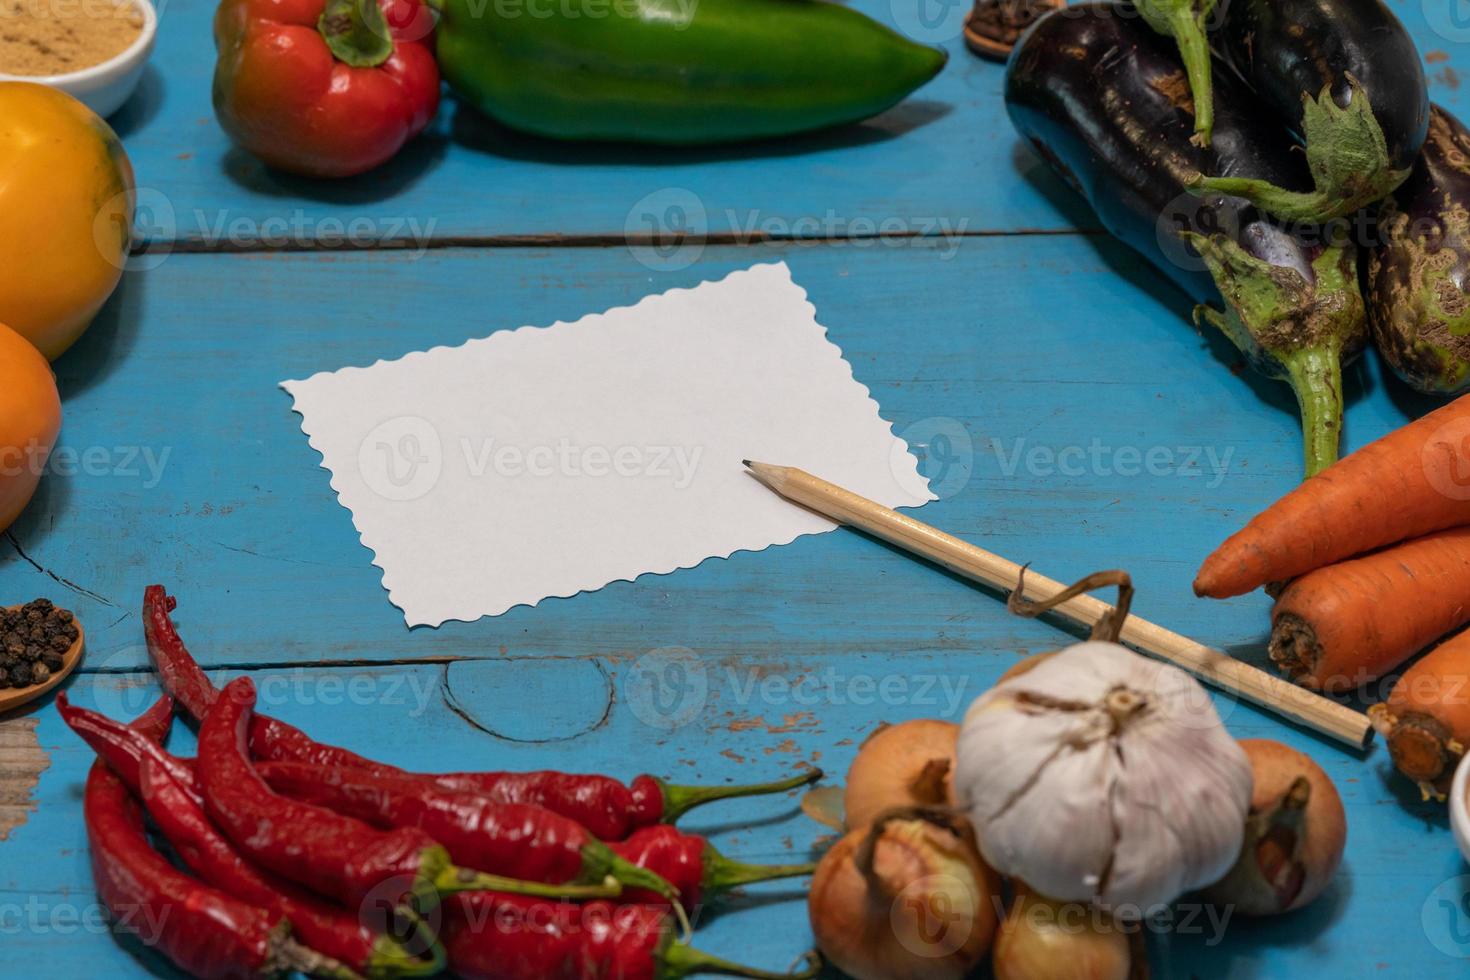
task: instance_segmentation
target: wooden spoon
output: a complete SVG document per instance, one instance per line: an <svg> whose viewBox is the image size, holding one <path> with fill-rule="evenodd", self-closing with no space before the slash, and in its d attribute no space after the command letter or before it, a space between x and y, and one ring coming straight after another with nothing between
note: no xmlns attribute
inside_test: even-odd
<svg viewBox="0 0 1470 980"><path fill-rule="evenodd" d="M44 695L59 685L74 669L82 659L85 640L85 632L79 620L73 619L78 631L78 636L63 656L63 662L61 668L53 673L47 681L24 688L8 688L0 689L0 715L5 713ZM20 608L12 605L9 610Z"/></svg>

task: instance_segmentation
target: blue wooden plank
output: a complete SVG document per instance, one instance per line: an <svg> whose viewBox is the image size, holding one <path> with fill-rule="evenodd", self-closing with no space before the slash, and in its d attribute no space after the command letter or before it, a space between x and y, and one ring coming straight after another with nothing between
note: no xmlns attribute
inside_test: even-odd
<svg viewBox="0 0 1470 980"><path fill-rule="evenodd" d="M1127 252L1103 238L969 239L959 246L709 248L689 270L655 275L622 250L553 250L221 257L179 255L129 279L97 328L57 366L67 405L62 449L37 499L0 548L0 595L51 592L72 603L89 627L91 670L141 667L136 611L144 585L162 580L181 596L181 620L204 661L219 664L514 655L565 655L714 641L737 649L894 650L981 646L1000 608L974 590L847 531L804 540L769 554L743 554L678 575L645 579L475 623L406 631L319 464L276 382L529 323L545 324L782 256L897 429L920 447L945 499L925 509L925 518L1063 578L1122 563L1138 577L1144 614L1215 643L1244 647L1259 641L1267 625L1263 598L1201 604L1188 589L1194 564L1234 526L1299 477L1296 411L1285 387L1232 371L1189 323L1177 297ZM1371 372L1357 378L1349 420L1350 446L1375 437L1405 419L1392 388ZM872 594L899 595L868 616Z"/></svg>
<svg viewBox="0 0 1470 980"><path fill-rule="evenodd" d="M685 150L563 145L506 132L448 101L432 131L384 170L353 181L323 184L274 174L231 146L214 121L209 95L213 61L209 0L171 0L164 4L157 53L138 97L113 120L133 157L142 189L139 232L151 240L242 245L328 241L364 244L385 239L497 235L621 235L689 230L736 234L749 241L766 234L820 237L1069 228L1093 223L1086 210L1017 143L1000 101L1001 67L969 56L958 39L965 3L930 0L854 0L852 6L951 53L950 65L906 103L866 125L756 146ZM1431 61L1435 98L1458 112L1470 108L1458 80L1470 71L1470 38L1437 1L1391 0Z"/></svg>

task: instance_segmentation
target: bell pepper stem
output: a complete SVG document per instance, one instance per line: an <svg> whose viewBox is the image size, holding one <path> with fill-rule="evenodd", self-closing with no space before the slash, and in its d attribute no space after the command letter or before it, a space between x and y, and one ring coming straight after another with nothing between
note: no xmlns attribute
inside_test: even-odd
<svg viewBox="0 0 1470 980"><path fill-rule="evenodd" d="M815 863L780 865L766 865L750 864L730 859L711 846L706 846L703 858L704 869L703 882L705 891L710 893L727 891L741 886L768 881L809 876L815 872Z"/></svg>
<svg viewBox="0 0 1470 980"><path fill-rule="evenodd" d="M1185 66L1194 108L1196 144L1207 147L1211 144L1214 116L1211 52L1206 34L1208 22L1216 6L1216 0L1135 0L1135 7L1145 20L1158 34L1174 38Z"/></svg>
<svg viewBox="0 0 1470 980"><path fill-rule="evenodd" d="M318 29L334 57L352 67L371 68L386 62L395 51L393 38L377 0L328 0L318 23Z"/></svg>
<svg viewBox="0 0 1470 980"><path fill-rule="evenodd" d="M669 941L659 952L656 980L676 980L697 974L707 974L751 978L755 980L811 980L822 970L821 956L814 952L807 953L803 960L803 966L795 972L785 973L759 970L737 964L715 957L682 943Z"/></svg>
<svg viewBox="0 0 1470 980"><path fill-rule="evenodd" d="M691 810L709 803L727 799L775 794L790 791L819 781L823 776L821 769L811 769L790 778L769 783L725 786L687 786L670 784L660 780L656 781L663 795L664 805L661 823L672 824Z"/></svg>
<svg viewBox="0 0 1470 980"><path fill-rule="evenodd" d="M1304 94L1301 133L1314 189L1310 191L1291 191L1259 179L1197 176L1188 186L1196 194L1214 192L1243 198L1265 211L1286 220L1314 223L1341 218L1384 198L1408 178L1411 168L1394 169L1385 135L1372 110L1370 98L1357 79L1347 75L1352 97L1347 107L1339 106L1329 85L1315 98Z"/></svg>

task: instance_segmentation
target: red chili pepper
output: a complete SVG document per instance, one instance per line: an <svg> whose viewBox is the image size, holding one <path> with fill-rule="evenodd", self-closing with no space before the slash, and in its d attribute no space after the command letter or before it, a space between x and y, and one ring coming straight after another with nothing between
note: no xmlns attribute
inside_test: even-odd
<svg viewBox="0 0 1470 980"><path fill-rule="evenodd" d="M614 905L603 901L579 905L488 893L461 895L448 916L444 936L453 972L466 980L670 980L703 973L774 980L808 980L820 970L820 958L808 953L805 970L786 975L748 968L710 956L677 941L674 921L667 909L646 905Z"/></svg>
<svg viewBox="0 0 1470 980"><path fill-rule="evenodd" d="M219 55L214 80L214 104L221 126L240 145L270 165L289 172L316 177L344 177L366 172L389 160L433 119L440 96L440 77L430 45L433 14L417 0L223 0L215 15L214 34Z"/></svg>
<svg viewBox="0 0 1470 980"><path fill-rule="evenodd" d="M703 898L749 884L772 880L808 876L815 872L816 864L770 865L745 864L727 858L700 836L685 833L671 826L663 825L638 830L627 841L611 845L612 850L633 864L657 873L677 888L682 902L689 908L696 908ZM629 891L622 897L624 902L657 902L661 897L651 892Z"/></svg>
<svg viewBox="0 0 1470 980"><path fill-rule="evenodd" d="M404 904L417 913L433 909L441 897L463 891L486 889L545 897L607 897L621 892L615 881L604 887L547 885L465 870L453 865L443 847L418 828L381 831L355 819L275 794L252 766L246 747L246 734L256 695L252 680L242 676L227 686L200 728L197 770L207 813L248 858L267 869L338 900L351 909L367 910Z"/></svg>
<svg viewBox="0 0 1470 980"><path fill-rule="evenodd" d="M251 865L209 820L203 808L191 762L168 754L158 742L165 732L157 727L124 726L99 714L72 706L63 692L57 695L57 707L64 720L87 741L119 776L134 795L141 796L149 814L187 867L209 884L241 900L287 918L305 945L373 979L429 975L443 969L443 948L430 936L426 942L411 932L407 937L413 948L427 954L416 958L403 943L360 922L357 917ZM420 924L416 918L404 924L410 929ZM171 698L161 703L172 711Z"/></svg>
<svg viewBox="0 0 1470 980"><path fill-rule="evenodd" d="M144 945L156 949L189 974L208 980L252 980L292 969L328 977L352 977L346 968L291 941L288 921L204 885L175 869L147 840L140 808L120 777L99 759L90 770L84 794L84 811L96 887L118 930L135 934ZM144 727L158 730L158 716L153 711L145 716Z"/></svg>
<svg viewBox="0 0 1470 980"><path fill-rule="evenodd" d="M628 886L649 890L667 900L677 897L674 888L656 874L625 860L574 821L537 806L497 803L485 797L442 789L413 779L376 775L362 770L287 762L260 762L255 768L275 791L299 801L323 807L386 828L418 828L443 845L452 860L461 866L524 880L560 884L596 884L610 877Z"/></svg>
<svg viewBox="0 0 1470 980"><path fill-rule="evenodd" d="M382 776L410 777L448 789L480 794L499 802L539 806L576 821L601 841L622 841L639 828L673 822L696 807L719 800L784 792L815 782L824 774L814 768L787 779L763 784L708 787L673 785L648 775L638 776L629 787L609 777L544 771L521 773L500 772L421 774L378 763L344 749L320 743L286 723L255 714L250 730L250 748L258 759L356 768ZM202 721L219 694L180 639L168 614L177 604L160 586L150 586L145 593L144 622L151 658L164 686L196 720Z"/></svg>

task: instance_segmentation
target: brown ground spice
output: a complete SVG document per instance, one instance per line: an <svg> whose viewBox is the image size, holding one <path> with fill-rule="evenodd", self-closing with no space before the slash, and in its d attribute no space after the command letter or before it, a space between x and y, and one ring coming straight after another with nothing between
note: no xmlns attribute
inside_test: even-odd
<svg viewBox="0 0 1470 980"><path fill-rule="evenodd" d="M145 19L132 0L0 0L0 73L24 76L50 76L78 71L104 62L126 50L140 35Z"/></svg>

